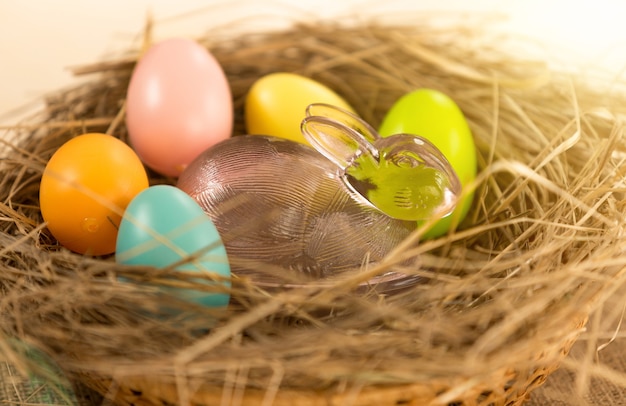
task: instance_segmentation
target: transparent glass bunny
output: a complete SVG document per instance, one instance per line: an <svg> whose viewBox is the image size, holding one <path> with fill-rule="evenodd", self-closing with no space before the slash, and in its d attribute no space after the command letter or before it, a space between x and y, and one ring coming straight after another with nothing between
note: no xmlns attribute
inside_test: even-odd
<svg viewBox="0 0 626 406"><path fill-rule="evenodd" d="M454 195L458 190L458 180L445 160L431 144L407 135L380 138L367 124L357 117L328 105L311 105L302 124L303 132L317 150L305 145L274 137L257 135L236 136L210 148L189 165L180 177L177 186L196 199L214 222L225 244L233 274L250 278L257 285L267 287L315 286L323 283L327 278L361 270L380 261L416 228L416 220L432 215L443 215L452 210ZM378 291L389 292L415 284L419 279L393 269L363 283L364 290L376 287ZM418 267L417 259L413 259L400 266ZM416 182L418 187L401 188L403 182ZM423 190L422 196L414 194L416 189ZM387 190L394 190L390 197L386 196Z"/></svg>

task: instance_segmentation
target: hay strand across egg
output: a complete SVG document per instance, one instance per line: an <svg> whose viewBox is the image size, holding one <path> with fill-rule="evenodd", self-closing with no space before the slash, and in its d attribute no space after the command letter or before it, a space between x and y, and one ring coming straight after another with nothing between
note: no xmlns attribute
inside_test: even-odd
<svg viewBox="0 0 626 406"><path fill-rule="evenodd" d="M126 89L139 50L114 61L83 67L76 73L91 76L84 84L48 96L46 110L23 125L14 126L4 139L7 152L2 161L0 243L0 328L3 336L24 340L47 352L71 378L127 405L136 401L204 404L219 401L302 404L314 398L317 402L371 404L411 402L447 404L517 404L555 368L582 329L589 313L625 281L626 257L622 256L624 129L625 96L591 86L582 77L553 71L541 63L516 59L498 47L487 34L473 26L429 27L427 20L410 26L365 24L347 27L330 24L297 25L283 32L220 37L218 31L202 40L223 66L232 89L235 109L235 135L243 134L243 98L253 82L261 76L276 71L296 72L326 84L347 100L365 120L377 127L389 107L402 95L421 86L440 90L454 99L468 119L478 150L479 171L473 208L460 228L447 236L418 243L419 235L410 237L382 263L325 286L268 292L245 279L233 279L233 303L226 315L175 301L171 304L198 316L169 321L145 316L160 307L154 286L195 287L193 276L166 270L123 267L108 258L87 258L59 248L42 223L37 201L39 181L46 161L63 142L86 131L106 131L126 141L127 136L123 120ZM374 292L354 293L354 286L390 269L420 276L424 282L401 294L383 298ZM206 335L195 335L208 317L218 321ZM414 269L401 265L418 256L422 267ZM174 183L151 173L151 184Z"/></svg>

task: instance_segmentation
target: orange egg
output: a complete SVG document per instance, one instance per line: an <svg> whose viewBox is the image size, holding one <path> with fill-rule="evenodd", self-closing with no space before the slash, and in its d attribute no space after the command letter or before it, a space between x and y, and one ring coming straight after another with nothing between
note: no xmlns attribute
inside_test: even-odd
<svg viewBox="0 0 626 406"><path fill-rule="evenodd" d="M115 249L117 233L123 212L133 197L148 186L148 178L142 163L134 151L122 141L109 135L97 133L89 133L77 137L62 145L51 158L45 168L40 185L40 207L43 218L52 234L63 246L78 253L92 255L103 255L113 253Z"/></svg>

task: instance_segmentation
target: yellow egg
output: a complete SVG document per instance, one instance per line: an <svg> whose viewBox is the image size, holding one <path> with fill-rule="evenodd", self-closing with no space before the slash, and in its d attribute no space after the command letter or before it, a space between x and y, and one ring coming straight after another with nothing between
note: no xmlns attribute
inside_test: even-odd
<svg viewBox="0 0 626 406"><path fill-rule="evenodd" d="M353 108L342 98L329 88L307 77L291 73L274 73L265 76L256 81L250 89L245 100L245 122L247 133L255 135L271 135L305 144L309 144L305 139L300 130L300 124L305 115L306 107L313 103L326 103L354 112Z"/></svg>

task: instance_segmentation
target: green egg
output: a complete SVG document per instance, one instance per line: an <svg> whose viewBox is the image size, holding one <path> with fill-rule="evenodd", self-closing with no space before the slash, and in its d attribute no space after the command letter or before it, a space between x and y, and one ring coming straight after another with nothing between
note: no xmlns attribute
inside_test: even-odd
<svg viewBox="0 0 626 406"><path fill-rule="evenodd" d="M378 133L383 137L401 133L406 133L422 136L431 142L442 152L457 174L463 188L467 187L475 179L477 168L476 147L468 124L462 112L456 103L449 96L439 91L425 88L416 90L401 97L390 109L384 118ZM460 201L452 214L440 220L424 234L424 238L431 238L444 235L463 220L470 209L473 199L473 193L469 193Z"/></svg>

